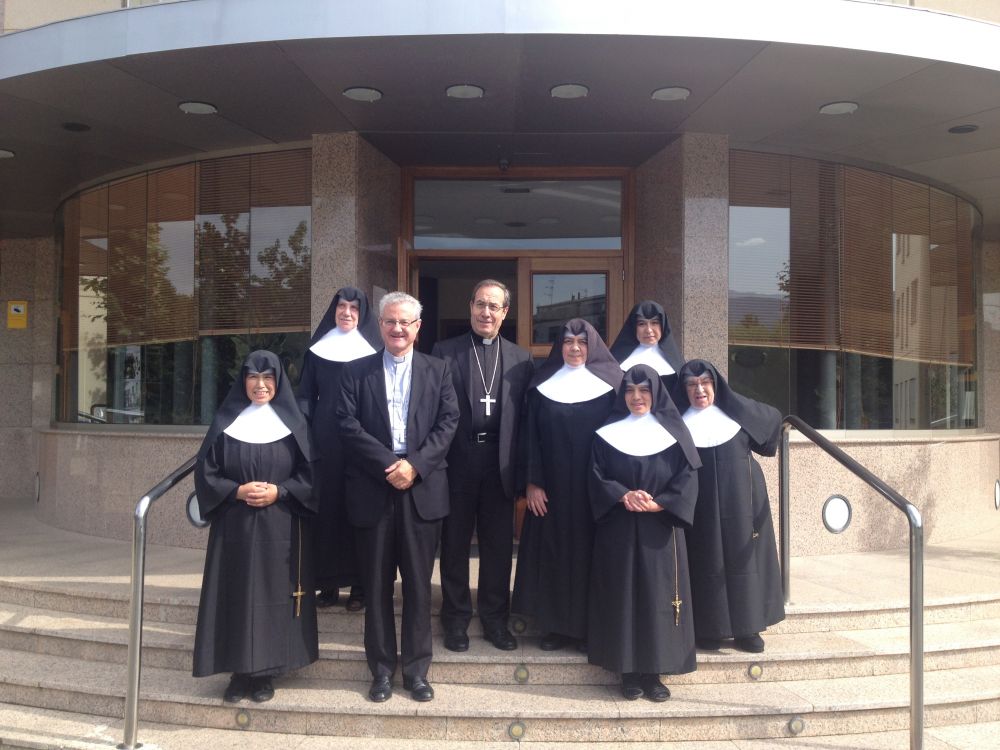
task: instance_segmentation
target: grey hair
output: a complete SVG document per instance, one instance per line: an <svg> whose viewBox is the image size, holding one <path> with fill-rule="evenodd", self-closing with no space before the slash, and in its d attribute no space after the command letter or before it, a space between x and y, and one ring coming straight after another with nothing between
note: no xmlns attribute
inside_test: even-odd
<svg viewBox="0 0 1000 750"><path fill-rule="evenodd" d="M506 285L499 281L494 279L485 279L478 282L472 291L470 302L475 303L477 292L484 287L496 287L501 289L503 293L503 308L510 308L511 299L510 292Z"/></svg>
<svg viewBox="0 0 1000 750"><path fill-rule="evenodd" d="M414 297L404 292L398 291L394 291L383 296L379 302L379 318L383 317L385 309L389 306L399 304L408 304L414 307L415 311L415 319L420 319L422 312L422 304Z"/></svg>

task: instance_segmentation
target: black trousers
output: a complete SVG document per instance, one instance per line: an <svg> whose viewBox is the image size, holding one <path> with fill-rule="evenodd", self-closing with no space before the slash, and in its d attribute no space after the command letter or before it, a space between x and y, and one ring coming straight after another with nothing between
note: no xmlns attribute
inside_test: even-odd
<svg viewBox="0 0 1000 750"><path fill-rule="evenodd" d="M477 529L479 554L479 572L477 606L481 622L486 631L508 626L513 543L513 503L504 493L498 467L498 451L495 442L472 445L469 460L459 467L449 466L450 514L444 520L441 543L440 565L443 601L441 611L442 624L446 630L466 630L473 614L470 586L470 554L473 531Z"/></svg>
<svg viewBox="0 0 1000 750"><path fill-rule="evenodd" d="M435 554L440 535L441 520L425 521L419 517L410 491L393 491L393 499L386 506L383 516L374 527L357 529L356 538L363 582L366 592L364 639L365 652L370 671L374 677L393 676L397 662L397 649L393 596L397 567L401 577L403 598L401 640L402 673L405 678L426 677L432 658L431 613L431 583Z"/></svg>

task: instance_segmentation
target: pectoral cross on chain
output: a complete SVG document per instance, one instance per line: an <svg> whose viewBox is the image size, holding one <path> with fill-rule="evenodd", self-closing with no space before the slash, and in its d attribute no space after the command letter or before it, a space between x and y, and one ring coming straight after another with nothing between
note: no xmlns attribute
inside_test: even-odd
<svg viewBox="0 0 1000 750"><path fill-rule="evenodd" d="M675 625L680 625L680 613L682 602L679 597L679 594L675 593L675 597L671 603L675 610Z"/></svg>
<svg viewBox="0 0 1000 750"><path fill-rule="evenodd" d="M305 593L302 588L300 583L297 587L296 591L290 595L295 599L295 617L300 617L301 611L301 600Z"/></svg>
<svg viewBox="0 0 1000 750"><path fill-rule="evenodd" d="M495 398L491 398L488 392L485 397L480 399L479 398L480 402L485 404L485 416L491 416L491 404L498 402Z"/></svg>

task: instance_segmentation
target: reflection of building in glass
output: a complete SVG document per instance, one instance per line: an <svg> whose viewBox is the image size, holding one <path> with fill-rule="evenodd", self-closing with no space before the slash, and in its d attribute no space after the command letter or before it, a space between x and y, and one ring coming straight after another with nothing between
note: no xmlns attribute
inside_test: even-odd
<svg viewBox="0 0 1000 750"><path fill-rule="evenodd" d="M581 318L592 324L603 338L607 337L605 322L607 318L607 294L585 296L574 294L570 299L545 305L536 305L533 317L533 342L537 344L551 343L561 338L563 325L570 319Z"/></svg>

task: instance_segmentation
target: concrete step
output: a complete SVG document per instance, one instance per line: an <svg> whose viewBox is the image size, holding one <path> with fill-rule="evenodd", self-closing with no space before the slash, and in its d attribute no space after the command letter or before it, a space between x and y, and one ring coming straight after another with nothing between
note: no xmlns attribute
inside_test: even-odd
<svg viewBox="0 0 1000 750"><path fill-rule="evenodd" d="M672 678L676 684L737 683L751 681L780 681L906 673L909 668L909 628L882 628L826 633L780 633L767 636L767 651L761 655L748 654L726 647L717 652L699 652L697 672ZM469 651L461 654L445 650L440 637L435 637L435 657L430 677L438 683L510 685L523 684L616 685L617 676L587 663L586 656L573 650L542 653L535 637L522 637L516 651L500 652L480 637L471 637ZM0 648L86 660L125 664L127 656L128 628L125 619L80 615L0 603ZM925 671L1000 664L1000 618L928 625L925 630ZM307 678L363 681L369 679L361 634L323 632L320 639L320 660L298 674ZM145 623L143 665L186 672L191 669L194 628L190 625L155 622Z"/></svg>
<svg viewBox="0 0 1000 750"><path fill-rule="evenodd" d="M213 748L217 750L509 750L514 746L508 741L431 740L278 734L225 729L189 728L157 723L140 724L138 739L145 750L191 750L195 748ZM97 718L78 713L0 704L0 748L17 748L25 750L107 750L123 740L122 720ZM820 737L773 738L764 740L723 740L633 743L616 741L601 743L601 750L793 750L897 750L908 747L908 731L892 731ZM972 725L948 725L926 728L924 736L924 750L981 750L1000 746L1000 722ZM531 742L531 750L594 750L594 744L575 742Z"/></svg>
<svg viewBox="0 0 1000 750"><path fill-rule="evenodd" d="M430 703L415 703L398 686L396 696L382 705L367 701L367 681L321 680L294 676L278 680L275 700L265 704L225 705L220 698L229 676L196 679L179 671L153 668L143 671L141 721L219 729L243 727L256 731L296 734L499 742L519 733L525 741L580 741L584 742L767 739L791 736L791 720L802 719L802 737L907 729L909 692L906 675L715 685L673 684L673 699L663 704L624 701L615 687L595 685L437 685L437 697ZM109 717L123 716L124 666L0 649L0 702ZM927 672L925 686L926 726L1000 721L1000 666L991 666Z"/></svg>

